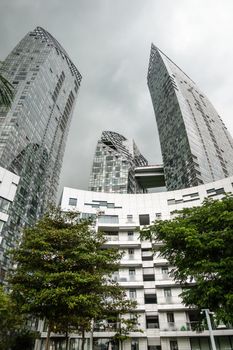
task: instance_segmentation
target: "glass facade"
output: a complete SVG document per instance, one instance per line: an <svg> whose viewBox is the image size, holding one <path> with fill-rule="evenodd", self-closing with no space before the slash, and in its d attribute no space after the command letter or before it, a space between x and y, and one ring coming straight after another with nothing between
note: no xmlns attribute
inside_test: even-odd
<svg viewBox="0 0 233 350"><path fill-rule="evenodd" d="M173 62L163 53L156 47L152 43L148 74L148 83L157 122L163 159L165 179L168 190L179 189L193 186L218 180L233 174L233 140L220 117L210 102L191 79Z"/></svg>
<svg viewBox="0 0 233 350"><path fill-rule="evenodd" d="M123 136L115 132L108 131L104 131L101 136L101 139L98 141L95 154L91 173L89 181L89 190L103 192L126 193L142 193L144 190L137 182L134 175L134 171L135 167L148 165L147 161L141 154L133 140L128 140Z"/></svg>
<svg viewBox="0 0 233 350"><path fill-rule="evenodd" d="M0 72L14 87L14 99L10 109L0 107L0 165L20 176L20 181L14 202L10 209L10 218L7 225L4 239L11 247L19 236L19 228L23 226L33 224L38 217L43 213L48 203L55 200L68 131L81 80L81 76L77 69L70 59L68 55L58 42L44 29L38 27L33 31L27 34L12 51L1 65ZM3 254L3 264L7 265L8 261L7 254Z"/></svg>

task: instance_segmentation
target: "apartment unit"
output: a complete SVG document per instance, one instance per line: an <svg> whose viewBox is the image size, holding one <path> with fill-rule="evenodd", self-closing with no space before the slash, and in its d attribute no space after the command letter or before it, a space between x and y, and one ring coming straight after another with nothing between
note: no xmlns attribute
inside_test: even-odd
<svg viewBox="0 0 233 350"><path fill-rule="evenodd" d="M169 273L172 267L159 254L161 242L157 243L158 252L153 256L150 242L140 240L138 230L156 220L171 219L174 210L200 205L205 197L219 198L226 193L233 193L233 176L222 180L185 189L166 192L139 194L128 194L106 193L87 191L69 188L64 188L61 204L62 210L78 210L83 218L90 217L96 218L96 229L105 232L107 240L106 247L115 247L124 252L119 271L114 274L114 279L118 281L126 290L128 297L138 301L137 312L143 333L132 333L130 339L124 342L124 350L210 350L209 330L205 329L200 333L193 330L197 319L196 311L184 306L179 296L182 287L174 281ZM118 350L118 345L110 339L114 334L113 324L107 324L100 327L95 327L93 333L88 335L87 348L95 350ZM223 326L213 330L218 350L233 349L233 330ZM71 334L72 349L78 349L81 340L77 334ZM37 350L42 349L41 342L37 342ZM46 335L45 331L42 335L42 340Z"/></svg>
<svg viewBox="0 0 233 350"><path fill-rule="evenodd" d="M64 49L53 36L41 27L38 27L23 38L1 64L0 72L14 86L14 98L10 109L0 106L0 165L5 168L20 176L20 179L15 199L10 211L10 218L4 227L6 244L10 246L19 238L20 227L33 224L43 213L48 203L55 202L66 141L74 107L81 81L81 75ZM8 256L4 253L0 263L6 268L9 264Z"/></svg>
<svg viewBox="0 0 233 350"><path fill-rule="evenodd" d="M221 118L209 100L200 90L191 78L186 74L169 58L152 43L147 78L158 128L164 167L165 182L168 190L180 189L214 181L233 175L233 140Z"/></svg>
<svg viewBox="0 0 233 350"><path fill-rule="evenodd" d="M135 177L135 167L144 166L148 165L147 161L141 153L133 140L128 140L122 135L118 133L110 131L103 131L100 140L98 141L95 153L88 187L90 191L110 192L121 193L141 193L146 190L137 181Z"/></svg>

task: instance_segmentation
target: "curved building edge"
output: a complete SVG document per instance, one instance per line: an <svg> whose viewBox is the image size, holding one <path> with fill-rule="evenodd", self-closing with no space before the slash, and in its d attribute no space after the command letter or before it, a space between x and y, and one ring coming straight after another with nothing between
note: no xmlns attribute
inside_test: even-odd
<svg viewBox="0 0 233 350"><path fill-rule="evenodd" d="M88 191L65 187L64 188L61 201L61 208L64 210L77 210L83 213L95 214L101 212L107 215L119 215L119 224L123 224L124 220L128 215L145 213L150 215L150 222L152 222L160 216L155 213L161 213L160 219L168 219L172 216L172 212L186 207L199 206L205 198L213 198L219 199L226 193L233 193L233 176L226 178L213 182L193 187L172 191L151 193L129 194L109 193ZM135 223L139 222L135 216Z"/></svg>

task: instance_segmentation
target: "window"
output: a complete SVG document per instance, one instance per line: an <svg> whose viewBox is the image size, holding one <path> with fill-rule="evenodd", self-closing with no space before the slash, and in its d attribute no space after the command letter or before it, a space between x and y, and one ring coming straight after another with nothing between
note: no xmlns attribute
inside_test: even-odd
<svg viewBox="0 0 233 350"><path fill-rule="evenodd" d="M118 224L119 220L117 215L102 215L100 216L99 217L99 223L103 223Z"/></svg>
<svg viewBox="0 0 233 350"><path fill-rule="evenodd" d="M172 312L168 312L167 315L167 322L170 323L174 323L174 313Z"/></svg>
<svg viewBox="0 0 233 350"><path fill-rule="evenodd" d="M78 205L77 204L77 198L69 198L69 205L74 206Z"/></svg>
<svg viewBox="0 0 233 350"><path fill-rule="evenodd" d="M168 267L162 267L162 274L164 275L168 275Z"/></svg>
<svg viewBox="0 0 233 350"><path fill-rule="evenodd" d="M114 340L110 338L94 338L93 341L93 350L107 350L111 348L113 350L117 350L119 349L118 342L117 340ZM77 338L75 339L71 339L74 340L74 343L72 343L72 349L81 349L80 340L82 340ZM89 343L89 339L87 339L85 346L85 350L89 349L90 345Z"/></svg>
<svg viewBox="0 0 233 350"><path fill-rule="evenodd" d="M142 248L142 254L141 252L142 258L142 260L145 261L152 261L153 259L153 253L151 249L149 248Z"/></svg>
<svg viewBox="0 0 233 350"><path fill-rule="evenodd" d="M171 288L164 288L164 294L165 298L168 298L172 296L171 292Z"/></svg>
<svg viewBox="0 0 233 350"><path fill-rule="evenodd" d="M133 215L129 214L128 216L127 214L127 220L128 222L132 222L133 218Z"/></svg>
<svg viewBox="0 0 233 350"><path fill-rule="evenodd" d="M176 204L176 203L175 199L168 199L167 201L168 205L172 205Z"/></svg>
<svg viewBox="0 0 233 350"><path fill-rule="evenodd" d="M132 338L131 341L131 350L139 350L139 340L135 338Z"/></svg>
<svg viewBox="0 0 233 350"><path fill-rule="evenodd" d="M6 213L7 213L11 202L8 200L4 198L0 197L0 211Z"/></svg>
<svg viewBox="0 0 233 350"><path fill-rule="evenodd" d="M150 268L143 268L143 280L146 281L154 281L155 279L154 272L154 268L152 267Z"/></svg>
<svg viewBox="0 0 233 350"><path fill-rule="evenodd" d="M214 196L222 194L225 194L224 188L220 188L216 189L212 188L207 190L208 197Z"/></svg>
<svg viewBox="0 0 233 350"><path fill-rule="evenodd" d="M155 316L146 316L146 328L150 328L148 329L155 328L159 328L159 320L157 315L153 315Z"/></svg>
<svg viewBox="0 0 233 350"><path fill-rule="evenodd" d="M131 268L130 270L129 268L129 279L130 281L134 281L135 279L136 273L135 268Z"/></svg>
<svg viewBox="0 0 233 350"><path fill-rule="evenodd" d="M134 236L134 232L132 231L128 231L128 240L133 240Z"/></svg>
<svg viewBox="0 0 233 350"><path fill-rule="evenodd" d="M129 259L133 259L134 257L134 249L130 249L132 248L128 249L128 251Z"/></svg>
<svg viewBox="0 0 233 350"><path fill-rule="evenodd" d="M129 317L130 315L130 320L137 321L138 317L137 318L137 313L130 313Z"/></svg>
<svg viewBox="0 0 233 350"><path fill-rule="evenodd" d="M107 208L114 208L115 207L114 203L107 203Z"/></svg>
<svg viewBox="0 0 233 350"><path fill-rule="evenodd" d="M135 269L133 268L134 269L129 269L129 276L135 276Z"/></svg>
<svg viewBox="0 0 233 350"><path fill-rule="evenodd" d="M144 296L145 304L156 304L157 302L157 297L155 293L151 294L145 294Z"/></svg>
<svg viewBox="0 0 233 350"><path fill-rule="evenodd" d="M140 214L139 217L139 221L140 225L149 225L150 223L149 214Z"/></svg>
<svg viewBox="0 0 233 350"><path fill-rule="evenodd" d="M143 275L143 281L155 281L155 277L154 274L147 274Z"/></svg>
<svg viewBox="0 0 233 350"><path fill-rule="evenodd" d="M0 233L1 233L3 228L4 222L5 221L0 220Z"/></svg>
<svg viewBox="0 0 233 350"><path fill-rule="evenodd" d="M170 350L178 350L178 344L176 340L170 340Z"/></svg>
<svg viewBox="0 0 233 350"><path fill-rule="evenodd" d="M137 293L136 294L136 289L130 289L129 292L129 298L132 299L136 299Z"/></svg>

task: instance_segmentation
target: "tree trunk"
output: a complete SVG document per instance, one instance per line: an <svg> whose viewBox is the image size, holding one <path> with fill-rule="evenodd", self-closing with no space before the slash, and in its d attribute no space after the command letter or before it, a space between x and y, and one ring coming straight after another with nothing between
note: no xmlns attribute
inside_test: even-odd
<svg viewBox="0 0 233 350"><path fill-rule="evenodd" d="M65 337L65 350L69 350L69 334L70 333L66 332Z"/></svg>
<svg viewBox="0 0 233 350"><path fill-rule="evenodd" d="M45 346L45 350L49 350L50 346L50 332L51 334L50 322L48 325L47 334Z"/></svg>
<svg viewBox="0 0 233 350"><path fill-rule="evenodd" d="M82 343L81 350L84 350L86 338L85 340L85 330L82 330Z"/></svg>

